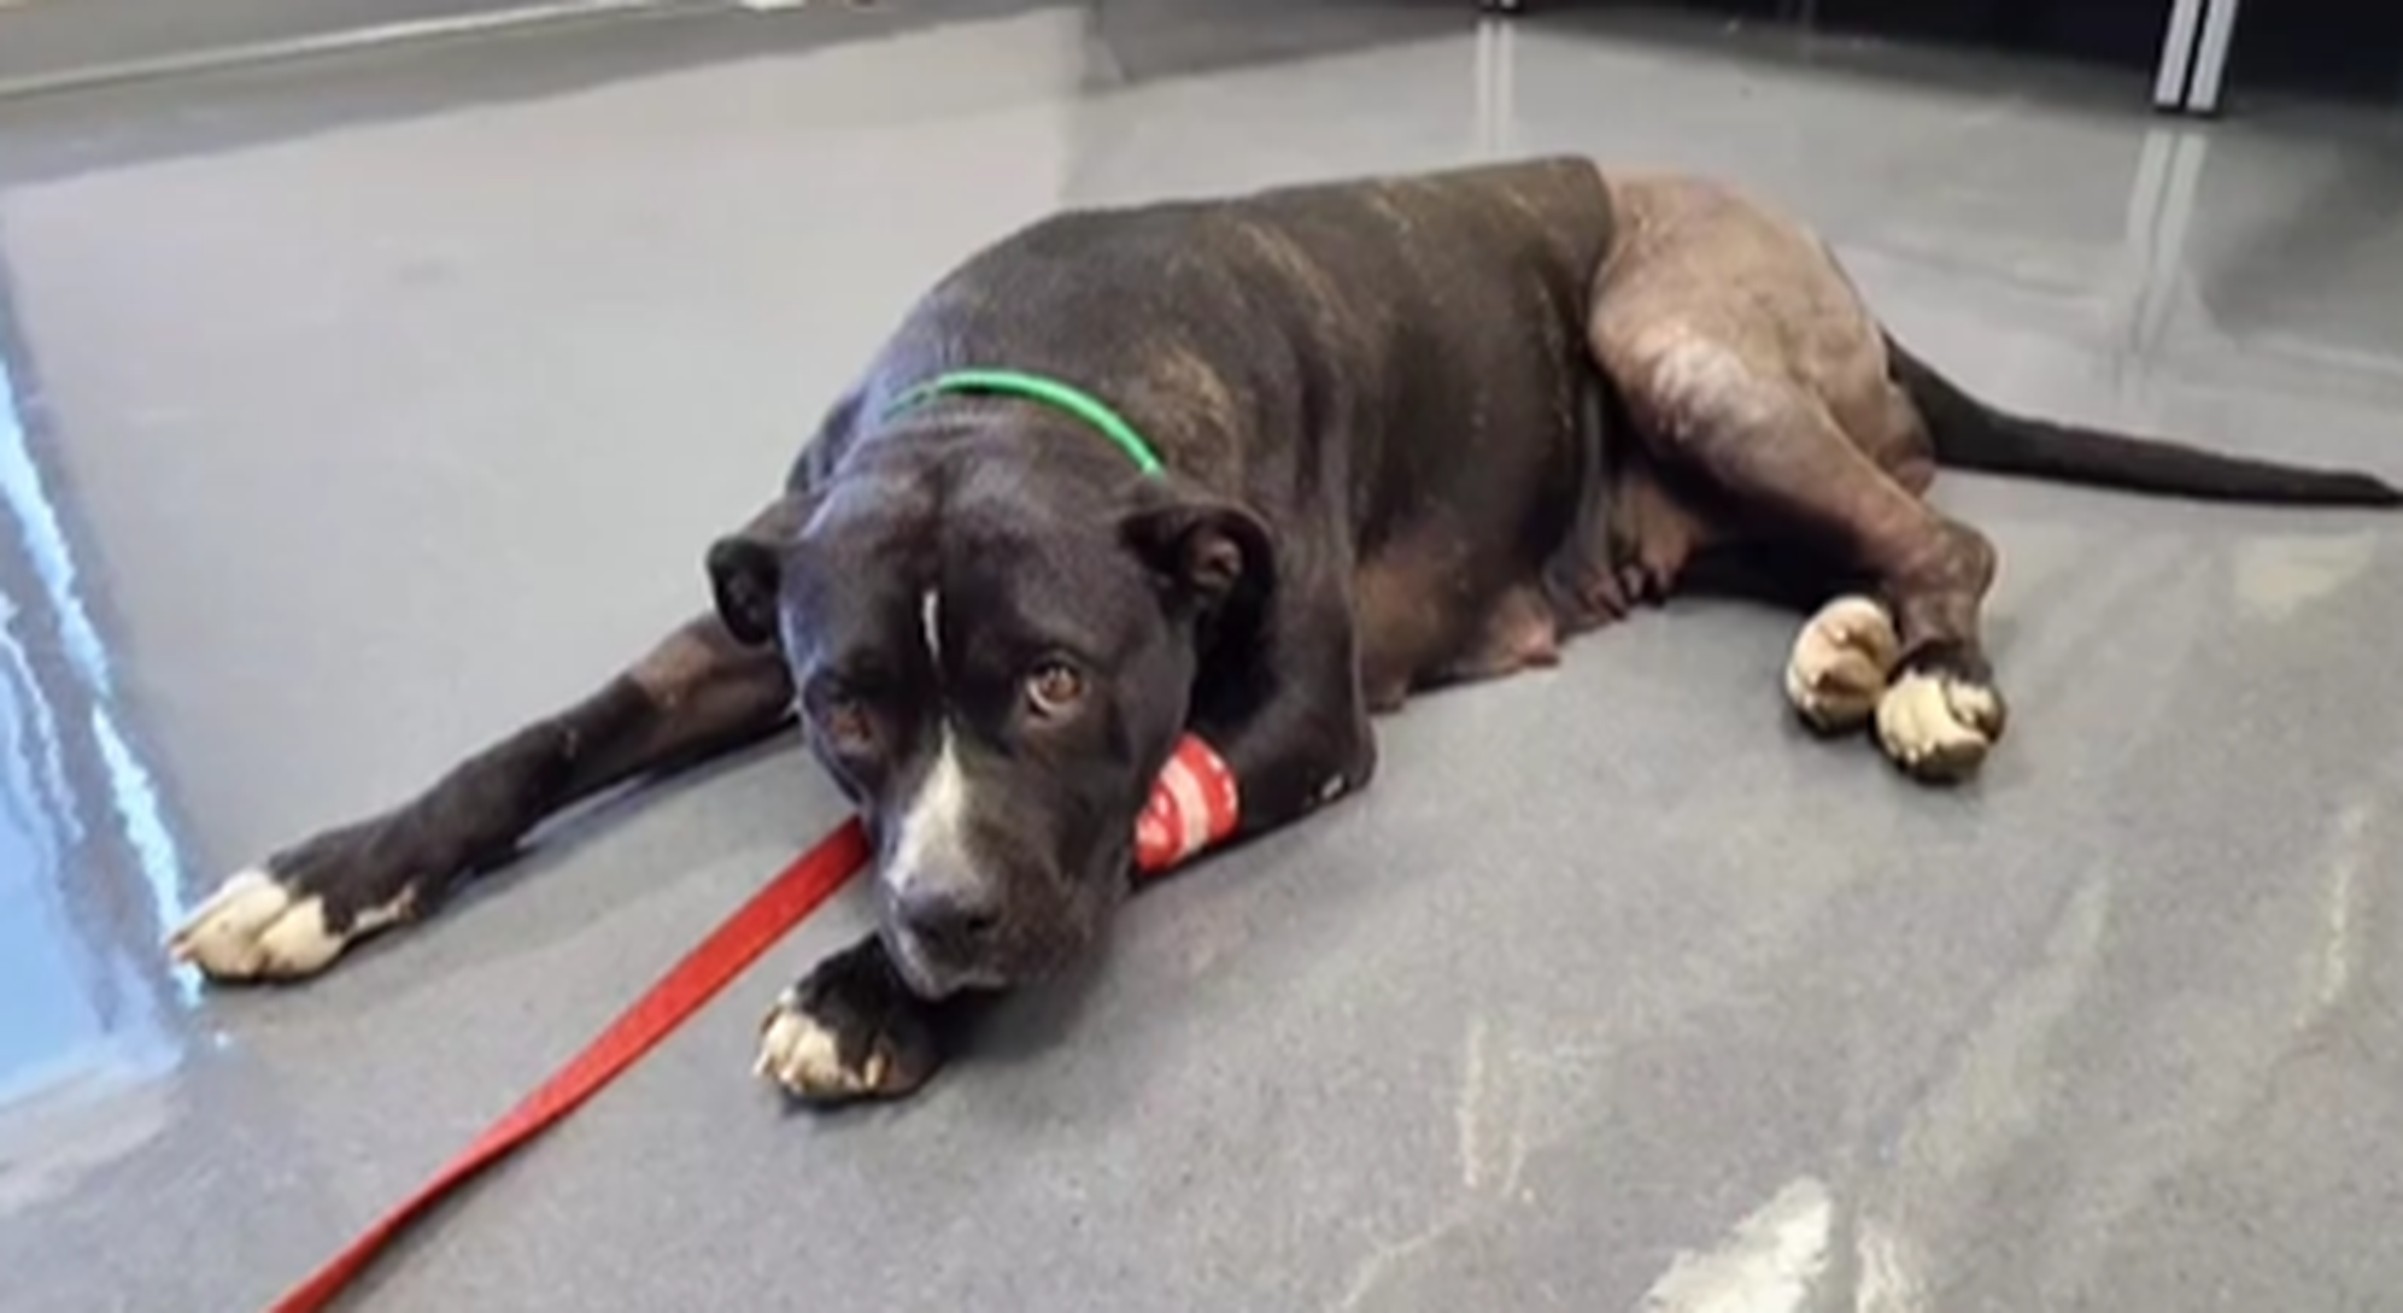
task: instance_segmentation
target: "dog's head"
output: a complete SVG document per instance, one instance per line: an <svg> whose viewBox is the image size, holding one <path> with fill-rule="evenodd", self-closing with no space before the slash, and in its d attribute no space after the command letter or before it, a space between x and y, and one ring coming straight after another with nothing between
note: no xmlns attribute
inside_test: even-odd
<svg viewBox="0 0 2403 1313"><path fill-rule="evenodd" d="M1153 781L1185 727L1204 638L1256 613L1271 573L1268 535L1246 511L1115 464L1070 454L1036 463L973 439L862 452L812 493L794 498L710 550L708 565L721 618L740 640L781 645L811 747L861 813L876 844L880 930L911 988L926 996L1018 984L1045 974L1094 940L1128 886L1135 824ZM1063 440L1067 454L1092 441L1080 434Z"/></svg>

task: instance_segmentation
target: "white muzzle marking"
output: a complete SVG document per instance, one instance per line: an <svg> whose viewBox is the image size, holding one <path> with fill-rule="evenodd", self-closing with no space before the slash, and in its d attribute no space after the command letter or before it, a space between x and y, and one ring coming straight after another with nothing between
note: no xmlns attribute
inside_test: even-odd
<svg viewBox="0 0 2403 1313"><path fill-rule="evenodd" d="M969 813L969 792L951 727L944 725L936 759L902 815L893 852L882 877L895 895L906 895L913 881L929 870L947 864L962 868L968 863L967 820Z"/></svg>

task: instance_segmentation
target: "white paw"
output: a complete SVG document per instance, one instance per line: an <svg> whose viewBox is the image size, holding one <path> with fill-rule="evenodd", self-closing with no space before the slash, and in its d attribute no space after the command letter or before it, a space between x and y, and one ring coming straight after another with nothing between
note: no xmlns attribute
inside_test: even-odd
<svg viewBox="0 0 2403 1313"><path fill-rule="evenodd" d="M402 918L407 900L356 917L346 931L337 932L329 926L321 896L300 896L270 874L254 868L235 875L191 913L169 939L168 950L173 959L192 964L210 977L222 980L294 979L322 972L356 937Z"/></svg>
<svg viewBox="0 0 2403 1313"><path fill-rule="evenodd" d="M890 1071L888 1059L879 1046L872 1046L858 1068L847 1066L841 1059L837 1036L800 1008L797 995L788 989L771 1010L763 1024L754 1074L774 1081L793 1096L814 1101L843 1101L881 1093Z"/></svg>
<svg viewBox="0 0 2403 1313"><path fill-rule="evenodd" d="M1963 779L1979 767L2003 729L2006 715L2002 699L1993 689L1938 672L1913 671L1895 683L1876 706L1877 735L1884 752L1905 771L1921 779L1944 781Z"/></svg>
<svg viewBox="0 0 2403 1313"><path fill-rule="evenodd" d="M1867 722L1878 707L1899 654L1899 640L1890 615L1879 602L1862 596L1846 596L1829 603L1804 624L1795 642L1784 679L1786 695L1806 723L1823 733L1851 730Z"/></svg>

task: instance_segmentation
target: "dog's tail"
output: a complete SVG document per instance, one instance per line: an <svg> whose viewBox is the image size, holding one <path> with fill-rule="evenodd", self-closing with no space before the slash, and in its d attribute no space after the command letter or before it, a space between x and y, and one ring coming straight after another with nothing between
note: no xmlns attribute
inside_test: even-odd
<svg viewBox="0 0 2403 1313"><path fill-rule="evenodd" d="M2357 472L2318 470L2221 454L2183 444L2010 414L1976 399L1887 336L1890 377L1908 394L1927 424L1939 463L1951 467L2188 498L2268 504L2403 507L2403 491L2373 476Z"/></svg>

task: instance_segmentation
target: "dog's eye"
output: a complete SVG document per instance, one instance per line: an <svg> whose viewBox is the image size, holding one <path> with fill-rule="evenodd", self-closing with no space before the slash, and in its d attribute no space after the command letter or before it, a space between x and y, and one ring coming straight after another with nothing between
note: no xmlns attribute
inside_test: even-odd
<svg viewBox="0 0 2403 1313"><path fill-rule="evenodd" d="M1038 666L1027 678L1026 695L1030 709L1039 716L1046 718L1059 718L1072 712L1082 700L1086 691L1086 682L1082 672L1062 661L1050 661Z"/></svg>

